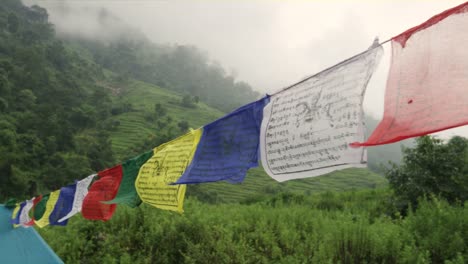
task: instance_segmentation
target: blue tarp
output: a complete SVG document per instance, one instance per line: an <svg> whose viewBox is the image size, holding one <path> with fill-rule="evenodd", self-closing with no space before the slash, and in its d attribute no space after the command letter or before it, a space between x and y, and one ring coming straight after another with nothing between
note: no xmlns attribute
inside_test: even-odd
<svg viewBox="0 0 468 264"><path fill-rule="evenodd" d="M250 168L258 166L258 157L260 130L263 114L263 108L269 101L269 95L257 101L249 104L248 104L213 122L203 127L203 133L192 161L184 173L175 184L184 184L208 182L220 181L225 180L231 183L239 183L244 180L247 170Z"/></svg>
<svg viewBox="0 0 468 264"><path fill-rule="evenodd" d="M22 227L14 228L10 222L11 215L14 210L7 209L4 205L0 205L0 263L16 264L33 263L35 264L40 263L46 263L50 264L59 263L64 263L60 259L51 249L35 230L31 227L27 228Z"/></svg>

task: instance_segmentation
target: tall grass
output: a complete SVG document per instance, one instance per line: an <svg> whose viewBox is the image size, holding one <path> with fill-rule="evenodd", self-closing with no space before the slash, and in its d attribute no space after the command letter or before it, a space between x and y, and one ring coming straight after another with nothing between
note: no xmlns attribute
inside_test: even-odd
<svg viewBox="0 0 468 264"><path fill-rule="evenodd" d="M330 192L309 196L291 193L280 193L251 204L223 204L209 205L190 198L185 205L186 212L181 215L145 206L135 209L120 207L113 219L106 223L85 221L80 217L75 217L66 228L52 227L41 230L41 234L66 263L464 263L468 258L467 242L468 234L468 209L461 205L450 206L446 201L435 199L420 202L420 206L403 218L386 205L390 195L388 190L335 193Z"/></svg>

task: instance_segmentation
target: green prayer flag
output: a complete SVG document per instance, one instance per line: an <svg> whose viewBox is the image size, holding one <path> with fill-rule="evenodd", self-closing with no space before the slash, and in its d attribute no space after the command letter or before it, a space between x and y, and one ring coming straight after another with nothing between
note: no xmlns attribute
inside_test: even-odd
<svg viewBox="0 0 468 264"><path fill-rule="evenodd" d="M50 194L45 194L47 195L43 195L42 199L38 202L34 208L34 212L33 215L35 220L41 219L45 212L47 202L49 199Z"/></svg>
<svg viewBox="0 0 468 264"><path fill-rule="evenodd" d="M118 192L116 196L113 200L105 202L107 204L124 204L128 206L133 208L139 206L142 202L137 193L135 187L135 181L138 175L138 173L141 167L147 160L153 156L153 149L127 161L122 164L123 170L123 175L121 183Z"/></svg>

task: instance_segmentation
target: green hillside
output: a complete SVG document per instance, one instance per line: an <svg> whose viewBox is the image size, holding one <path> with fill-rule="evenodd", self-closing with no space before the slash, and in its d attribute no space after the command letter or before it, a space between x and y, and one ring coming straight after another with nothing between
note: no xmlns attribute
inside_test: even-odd
<svg viewBox="0 0 468 264"><path fill-rule="evenodd" d="M129 81L127 85L120 87L118 92L114 96L114 105L122 105L126 103L131 104L131 110L127 112L114 116L111 120L118 120L119 124L111 134L112 146L114 152L119 159L129 158L133 152L129 151L142 142L142 139L147 139L162 133L157 121L158 113L154 111L154 106L159 103L168 113L161 118L166 123L169 116L173 121L169 123L175 124L181 121L188 121L190 128L197 128L223 115L221 111L209 107L203 103L198 103L195 108L189 108L181 106L182 95L166 90L154 85L138 81ZM156 147L149 145L144 148L149 149ZM147 118L152 116L152 120ZM182 133L182 131L177 132Z"/></svg>
<svg viewBox="0 0 468 264"><path fill-rule="evenodd" d="M181 121L187 121L190 127L197 128L217 119L223 115L223 113L200 102L191 107L182 106L183 95L154 85L139 81L128 81L126 85L114 88L114 105L127 105L132 109L127 112L115 115L111 118L113 122L118 121L119 125L111 132L112 147L116 157L122 161L139 153L157 146L164 139L169 140L184 132L175 125ZM237 202L265 195L285 191L305 193L311 193L327 191L339 191L368 188L376 188L386 185L386 180L381 176L367 169L349 169L336 172L321 177L297 180L281 183L277 182L271 178L260 168L250 170L244 182L240 184L231 184L223 182L189 185L188 194L196 196L201 200L209 202ZM168 112L162 117L157 117L158 113L154 109L155 104L159 104ZM168 116L173 120L162 128L158 127L158 122L166 122ZM150 138L159 138L159 142ZM161 133L164 137L158 137ZM169 138L166 133L170 133Z"/></svg>

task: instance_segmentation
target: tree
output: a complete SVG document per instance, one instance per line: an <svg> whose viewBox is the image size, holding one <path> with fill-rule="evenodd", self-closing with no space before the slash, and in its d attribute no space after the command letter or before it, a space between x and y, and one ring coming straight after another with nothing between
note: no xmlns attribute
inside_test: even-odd
<svg viewBox="0 0 468 264"><path fill-rule="evenodd" d="M464 202L468 197L468 139L460 137L454 137L445 144L443 140L428 136L417 138L415 147L403 149L403 159L400 166L394 165L385 172L389 182L402 208L409 203L416 207L418 198L425 196L436 195L440 196L451 202L459 201Z"/></svg>
<svg viewBox="0 0 468 264"><path fill-rule="evenodd" d="M28 14L28 18L41 23L47 23L48 21L48 13L46 9L41 7L37 5L34 5L30 7Z"/></svg>
<svg viewBox="0 0 468 264"><path fill-rule="evenodd" d="M17 16L13 13L10 13L8 16L8 23L7 25L8 31L12 33L16 33L18 31L19 25L19 20Z"/></svg>
<svg viewBox="0 0 468 264"><path fill-rule="evenodd" d="M191 108L195 108L196 106L193 102L191 97L190 95L186 95L182 97L181 105L184 107Z"/></svg>
<svg viewBox="0 0 468 264"><path fill-rule="evenodd" d="M161 117L166 115L167 114L167 110L162 104L158 103L157 102L154 106L154 110L157 115Z"/></svg>
<svg viewBox="0 0 468 264"><path fill-rule="evenodd" d="M184 120L184 121L177 122L179 123L177 124L181 131L183 132L187 131L189 127L189 123L188 122Z"/></svg>
<svg viewBox="0 0 468 264"><path fill-rule="evenodd" d="M6 112L8 108L8 103L5 99L0 97L0 113L2 112Z"/></svg>

